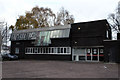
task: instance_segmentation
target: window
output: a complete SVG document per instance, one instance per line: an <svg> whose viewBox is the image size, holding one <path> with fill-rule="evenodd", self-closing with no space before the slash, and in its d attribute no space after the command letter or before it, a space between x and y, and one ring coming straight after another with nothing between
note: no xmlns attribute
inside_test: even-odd
<svg viewBox="0 0 120 80"><path fill-rule="evenodd" d="M60 53L60 48L58 48L58 53Z"/></svg>
<svg viewBox="0 0 120 80"><path fill-rule="evenodd" d="M100 53L103 53L103 49L100 49Z"/></svg>
<svg viewBox="0 0 120 80"><path fill-rule="evenodd" d="M30 48L28 48L27 51L27 53L30 53Z"/></svg>
<svg viewBox="0 0 120 80"><path fill-rule="evenodd" d="M43 53L46 53L46 48L43 48Z"/></svg>
<svg viewBox="0 0 120 80"><path fill-rule="evenodd" d="M34 48L34 53L38 53L38 48Z"/></svg>
<svg viewBox="0 0 120 80"><path fill-rule="evenodd" d="M54 53L54 48L52 48L52 53Z"/></svg>
<svg viewBox="0 0 120 80"><path fill-rule="evenodd" d="M19 48L15 48L15 54L19 54Z"/></svg>
<svg viewBox="0 0 120 80"><path fill-rule="evenodd" d="M43 48L40 48L40 53L43 53Z"/></svg>
<svg viewBox="0 0 120 80"><path fill-rule="evenodd" d="M48 53L48 48L46 48L46 53Z"/></svg>
<svg viewBox="0 0 120 80"><path fill-rule="evenodd" d="M91 50L89 49L87 49L87 53L91 53Z"/></svg>
<svg viewBox="0 0 120 80"><path fill-rule="evenodd" d="M51 48L48 48L48 53L51 53L51 49L50 51Z"/></svg>
<svg viewBox="0 0 120 80"><path fill-rule="evenodd" d="M64 48L64 53L66 53L66 48Z"/></svg>
<svg viewBox="0 0 120 80"><path fill-rule="evenodd" d="M28 54L38 54L36 53L41 54L41 53L44 54L70 54L71 52L70 48L71 49L72 48L66 47L40 47L42 48L36 47L29 47L25 49L25 53ZM16 53L18 51L19 52L16 48Z"/></svg>
<svg viewBox="0 0 120 80"><path fill-rule="evenodd" d="M63 53L63 48L61 48L61 53Z"/></svg>
<svg viewBox="0 0 120 80"><path fill-rule="evenodd" d="M71 52L69 50L71 49L67 48L67 53Z"/></svg>
<svg viewBox="0 0 120 80"><path fill-rule="evenodd" d="M97 49L93 49L93 54L97 54Z"/></svg>
<svg viewBox="0 0 120 80"><path fill-rule="evenodd" d="M57 48L55 47L53 49L55 54L56 52L57 54Z"/></svg>
<svg viewBox="0 0 120 80"><path fill-rule="evenodd" d="M106 37L109 38L109 33L107 29L106 33Z"/></svg>

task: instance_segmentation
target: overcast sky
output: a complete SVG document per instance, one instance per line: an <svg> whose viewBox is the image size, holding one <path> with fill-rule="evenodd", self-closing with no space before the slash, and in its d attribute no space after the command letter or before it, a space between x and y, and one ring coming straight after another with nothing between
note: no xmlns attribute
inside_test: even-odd
<svg viewBox="0 0 120 80"><path fill-rule="evenodd" d="M19 15L25 15L26 10L27 11L30 11L33 7L37 6L42 7L48 7L52 9L53 11L54 12L60 11L58 10L62 7L63 7L69 11L71 15L72 14L73 14L75 19L75 22L81 22L97 20L101 19L105 19L107 18L109 14L114 12L118 4L119 0L0 0L0 21L4 20L4 21L8 23L8 25L14 25Z"/></svg>

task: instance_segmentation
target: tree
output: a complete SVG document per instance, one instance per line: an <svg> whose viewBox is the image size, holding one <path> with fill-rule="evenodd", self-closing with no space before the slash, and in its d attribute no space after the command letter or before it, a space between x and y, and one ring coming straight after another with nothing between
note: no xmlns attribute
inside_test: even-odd
<svg viewBox="0 0 120 80"><path fill-rule="evenodd" d="M38 23L38 27L47 27L54 26L55 15L51 9L49 8L45 8L41 7L40 9L37 5L37 7L34 7L32 10L33 17Z"/></svg>
<svg viewBox="0 0 120 80"><path fill-rule="evenodd" d="M115 13L112 13L108 16L108 20L113 31L114 32L120 33L120 3L119 1L118 6Z"/></svg>
<svg viewBox="0 0 120 80"><path fill-rule="evenodd" d="M9 43L10 35L10 31L7 25L8 24L4 22L1 33L2 39L2 45L6 45L7 46L8 41Z"/></svg>
<svg viewBox="0 0 120 80"><path fill-rule="evenodd" d="M74 21L73 15L69 15L69 12L63 8L61 8L60 12L57 13L57 15L53 13L53 12L50 8L46 8L42 7L40 9L37 5L36 7L33 7L31 11L27 11L25 16L19 16L19 19L17 19L15 26L11 25L10 28L10 29L15 30L19 30L33 28L48 27L59 25L63 25L73 23Z"/></svg>
<svg viewBox="0 0 120 80"><path fill-rule="evenodd" d="M9 42L10 36L10 31L8 27L7 28L7 23L3 22L1 23L0 24L0 48L1 50L2 46L6 46L7 48L7 43Z"/></svg>
<svg viewBox="0 0 120 80"><path fill-rule="evenodd" d="M62 25L74 23L74 19L73 15L70 15L69 12L62 7L60 10L61 11L57 13L57 15L55 25Z"/></svg>
<svg viewBox="0 0 120 80"><path fill-rule="evenodd" d="M1 30L2 31L3 22L0 22L0 52L1 54L1 50L2 40Z"/></svg>

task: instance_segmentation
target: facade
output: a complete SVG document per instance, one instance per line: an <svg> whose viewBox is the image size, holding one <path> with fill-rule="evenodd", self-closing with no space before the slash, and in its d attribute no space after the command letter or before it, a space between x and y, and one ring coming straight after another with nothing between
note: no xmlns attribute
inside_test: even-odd
<svg viewBox="0 0 120 80"><path fill-rule="evenodd" d="M105 58L105 62L115 62L120 63L120 40L104 40L104 48L105 46L104 50L105 54L104 53Z"/></svg>
<svg viewBox="0 0 120 80"><path fill-rule="evenodd" d="M69 25L60 26L50 27L41 28L24 30L16 31L14 31L11 35L11 54L15 54L19 56L20 59L30 59L49 60L67 60L72 61L70 60L77 61L103 61L105 60L104 51L104 40L110 40L111 38L111 28L110 28L108 23L107 20L100 20L96 21L92 21L88 22L76 23Z"/></svg>
<svg viewBox="0 0 120 80"><path fill-rule="evenodd" d="M105 46L104 50L105 54L104 53L105 59L105 61L108 62L115 62L120 63L120 33L117 33L117 40L104 40L104 48Z"/></svg>
<svg viewBox="0 0 120 80"><path fill-rule="evenodd" d="M48 27L36 29L32 29L19 31L14 31L11 36L11 54L18 54L20 59L35 59L48 60L46 59L51 60L71 60L71 51L69 34L70 32L70 27L71 29L70 25L66 25L64 26Z"/></svg>
<svg viewBox="0 0 120 80"><path fill-rule="evenodd" d="M107 40L111 39L111 27L110 29L109 25L106 20L100 20L98 21L93 21L89 22L77 23L71 25L72 29L71 27L71 39L72 55L72 60L79 61L83 60L84 61L103 61L104 59L104 47L103 40L104 40L108 39Z"/></svg>

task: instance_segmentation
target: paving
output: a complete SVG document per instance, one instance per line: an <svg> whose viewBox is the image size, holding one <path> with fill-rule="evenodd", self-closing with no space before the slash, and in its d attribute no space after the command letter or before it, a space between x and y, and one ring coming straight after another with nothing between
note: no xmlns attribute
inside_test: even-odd
<svg viewBox="0 0 120 80"><path fill-rule="evenodd" d="M5 78L118 78L118 71L119 73L118 65L120 65L116 63L112 63L96 62L82 62L66 61L48 61L32 60L18 60L16 61L3 61L2 64L2 77Z"/></svg>

